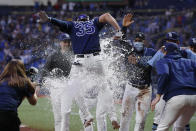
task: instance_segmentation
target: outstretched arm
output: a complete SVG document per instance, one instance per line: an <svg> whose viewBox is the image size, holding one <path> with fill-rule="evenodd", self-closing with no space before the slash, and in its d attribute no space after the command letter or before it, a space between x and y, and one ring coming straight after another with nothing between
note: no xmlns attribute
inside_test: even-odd
<svg viewBox="0 0 196 131"><path fill-rule="evenodd" d="M122 25L123 27L122 26L122 31L124 35L123 38L125 38L127 30L127 27L131 25L133 22L134 24L134 20L132 19L133 15L129 13L130 14L126 14L123 19Z"/></svg>
<svg viewBox="0 0 196 131"><path fill-rule="evenodd" d="M116 30L120 31L120 27L117 22L110 14L111 13L106 13L104 14L99 17L99 22L102 23L108 23L112 25L115 29Z"/></svg>
<svg viewBox="0 0 196 131"><path fill-rule="evenodd" d="M127 27L131 25L134 21L135 20L132 20L133 15L131 14L126 14L123 19L122 25L123 25L122 29L121 30L123 34L122 39L120 39L120 43L123 49L128 49L128 52L132 51L132 47L130 41L128 41L126 37Z"/></svg>
<svg viewBox="0 0 196 131"><path fill-rule="evenodd" d="M68 21L64 21L49 17L48 16L45 11L40 11L38 14L40 18L40 22L45 23L45 22L49 22L59 27L62 32L70 33L69 32L71 28L71 25L72 23Z"/></svg>

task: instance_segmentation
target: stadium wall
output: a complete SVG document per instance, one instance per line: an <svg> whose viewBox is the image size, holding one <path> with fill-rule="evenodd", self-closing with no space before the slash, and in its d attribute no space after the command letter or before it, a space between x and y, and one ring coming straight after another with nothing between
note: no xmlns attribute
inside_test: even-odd
<svg viewBox="0 0 196 131"><path fill-rule="evenodd" d="M46 5L48 0L0 0L0 5L15 6L32 6L36 3L34 2L37 1L40 3L43 2L44 4L45 5ZM56 0L49 0L52 2L52 6L53 5L58 1Z"/></svg>

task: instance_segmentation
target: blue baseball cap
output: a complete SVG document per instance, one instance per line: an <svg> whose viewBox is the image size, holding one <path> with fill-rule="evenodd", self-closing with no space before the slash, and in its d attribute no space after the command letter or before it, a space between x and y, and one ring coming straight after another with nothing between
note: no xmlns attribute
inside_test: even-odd
<svg viewBox="0 0 196 131"><path fill-rule="evenodd" d="M192 46L196 46L196 38L191 38L189 42L189 45Z"/></svg>
<svg viewBox="0 0 196 131"><path fill-rule="evenodd" d="M64 34L60 34L59 36L59 40L62 41L70 40L71 39L69 35L65 33Z"/></svg>
<svg viewBox="0 0 196 131"><path fill-rule="evenodd" d="M175 50L179 50L179 48L177 44L173 42L165 42L164 47L165 45L165 50L168 52L174 52Z"/></svg>
<svg viewBox="0 0 196 131"><path fill-rule="evenodd" d="M144 33L140 32L137 32L135 35L135 39L138 38L142 40L145 40L145 36Z"/></svg>
<svg viewBox="0 0 196 131"><path fill-rule="evenodd" d="M77 21L88 21L89 20L89 16L85 14L82 14L77 17Z"/></svg>
<svg viewBox="0 0 196 131"><path fill-rule="evenodd" d="M168 32L166 35L165 41L166 40L171 40L178 41L179 39L179 35L175 32Z"/></svg>

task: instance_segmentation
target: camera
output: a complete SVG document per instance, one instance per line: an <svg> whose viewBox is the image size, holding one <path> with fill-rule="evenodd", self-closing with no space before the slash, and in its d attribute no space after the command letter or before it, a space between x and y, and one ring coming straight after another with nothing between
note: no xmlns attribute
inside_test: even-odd
<svg viewBox="0 0 196 131"><path fill-rule="evenodd" d="M35 78L39 71L38 69L34 67L31 67L27 70L26 71L27 78L28 76L33 83L35 80Z"/></svg>

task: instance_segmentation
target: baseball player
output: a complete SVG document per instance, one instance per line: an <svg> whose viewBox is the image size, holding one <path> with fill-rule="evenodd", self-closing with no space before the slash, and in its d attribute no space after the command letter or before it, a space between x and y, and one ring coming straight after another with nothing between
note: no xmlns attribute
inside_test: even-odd
<svg viewBox="0 0 196 131"><path fill-rule="evenodd" d="M70 73L69 88L71 88L74 93L75 94L71 95L77 98L83 94L80 93L84 92L85 88L92 87L97 87L99 91L98 96L98 103L102 101L102 108L97 108L96 113L97 122L98 126L98 131L105 131L106 129L104 124L105 109L109 108L108 106L112 101L112 93L108 93L109 90L107 88L104 76L104 70L102 64L102 60L100 56L100 52L99 33L103 26L107 23L111 24L115 28L116 32L120 35L120 28L115 19L108 13L102 15L91 20L90 20L88 16L84 14L79 16L76 21L64 21L58 20L54 18L48 17L45 12L38 12L42 22L49 22L59 27L61 31L65 32L69 34L71 38L73 52L75 56L75 59ZM85 121L84 125L87 126L92 122L92 116L87 113L83 114ZM80 107L81 112L83 113L88 111L81 111L87 109L83 98L80 97L80 101L84 107Z"/></svg>
<svg viewBox="0 0 196 131"><path fill-rule="evenodd" d="M108 115L111 121L113 128L114 129L118 129L120 127L117 121L117 117L116 115L114 103L112 99L112 97L110 98L108 102L104 100L106 100L107 99L103 99L99 100L98 97L98 91L97 87L92 87L94 88L90 88L85 91L84 99L86 103L88 108L91 109L95 106L97 111L101 111L105 112L105 114L101 112L96 112L96 114L100 114L104 115L104 121L103 119L102 123L98 123L97 126L98 126L98 128L102 127L104 125L105 128L104 131L107 131L107 125L106 121L107 123L106 116ZM93 125L91 122L91 126L86 127L86 129L84 126L84 130L87 131L91 131L95 130L93 129ZM83 113L79 110L80 117L83 122L84 122L84 116L82 115ZM104 106L104 102L105 103L111 102L111 101L113 102L108 105L109 106ZM113 93L108 89L110 88L105 89L110 91L105 91L108 93ZM111 96L112 94L107 94ZM100 125L98 125L98 124L102 124Z"/></svg>
<svg viewBox="0 0 196 131"><path fill-rule="evenodd" d="M55 124L55 131L60 131L63 124L66 129L62 129L65 131L69 130L69 119L70 111L64 113L66 114L65 116L63 112L67 110L65 110L66 106L64 106L66 101L65 99L64 101L64 96L69 96L69 91L62 93L64 87L63 86L67 85L67 78L70 72L71 68L71 56L73 56L72 52L70 50L70 38L68 34L61 34L59 40L60 38L60 49L56 51L47 58L46 63L42 71L41 78L43 82L44 80L43 85L47 88L49 88L50 92L51 99L54 116ZM65 123L63 123L63 119L66 119Z"/></svg>
<svg viewBox="0 0 196 131"><path fill-rule="evenodd" d="M189 46L190 50L192 50L195 54L196 52L196 38L191 38L189 42Z"/></svg>
<svg viewBox="0 0 196 131"><path fill-rule="evenodd" d="M152 131L156 131L156 130L161 119L162 114L165 106L165 101L162 99L160 99L159 104L158 102L155 108L154 120L152 128ZM180 42L179 41L179 37L177 33L175 32L170 32L166 34L165 41L168 42L176 43L178 46ZM161 49L156 53L152 59L148 61L148 64L152 66L153 67L155 67L157 61L163 58L164 56L163 52L163 48ZM196 56L192 51L186 48L179 48L181 49L180 52L183 57L186 58L193 60L195 60ZM185 129L187 130L185 131L189 131L190 129L189 125L187 125Z"/></svg>
<svg viewBox="0 0 196 131"><path fill-rule="evenodd" d="M151 77L151 67L147 65L148 60L152 58L152 57L156 52L154 49L150 48L146 48L144 44L145 42L145 37L143 33L139 32L135 35L135 37L132 45L131 46L128 42L125 48L129 50L125 57L126 58L125 62L127 70L127 76L126 76L128 80L124 94L122 104L122 112L120 124L120 131L129 131L129 127L132 114L133 114L134 108L136 109L136 121L134 131L144 131L145 121L148 112L150 108L151 96L151 89L150 85ZM126 27L127 27L133 22L132 19L132 15L130 14L126 14L123 20L123 31L125 35L126 33Z"/></svg>
<svg viewBox="0 0 196 131"><path fill-rule="evenodd" d="M159 101L162 95L163 95L163 99L166 101L166 105L162 117L158 126L157 131L168 131L170 126L178 119L178 120L175 125L174 130L177 131L183 131L186 124L188 124L191 118L194 114L196 110L196 86L195 88L196 82L196 76L195 74L196 62L192 60L183 58L181 52L180 54L179 48L177 44L172 42L166 42L164 52L166 56L157 62L156 67L157 72L159 76L158 87L158 91L155 99L152 101L151 106L152 110L154 110L156 105Z"/></svg>

